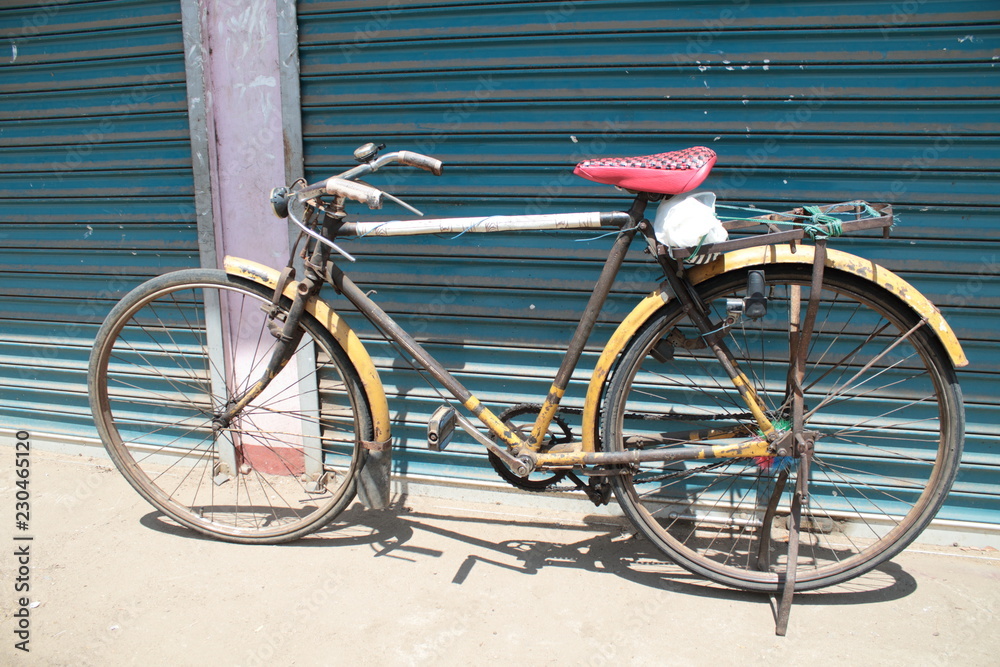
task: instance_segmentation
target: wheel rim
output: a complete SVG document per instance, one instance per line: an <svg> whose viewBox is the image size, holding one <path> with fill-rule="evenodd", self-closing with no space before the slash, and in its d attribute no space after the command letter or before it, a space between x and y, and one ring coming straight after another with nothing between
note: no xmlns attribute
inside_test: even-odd
<svg viewBox="0 0 1000 667"><path fill-rule="evenodd" d="M262 375L276 340L267 329L268 299L253 288L203 281L166 285L143 295L120 314L96 356L97 426L113 458L133 486L154 505L180 523L203 532L240 541L281 541L299 536L332 518L353 496L359 449L357 434L365 425L355 382L336 343L313 322L308 322L295 356L261 393L226 428L213 428L213 421L231 398L243 392ZM312 355L316 365L299 377L298 365Z"/></svg>
<svg viewBox="0 0 1000 667"><path fill-rule="evenodd" d="M818 434L797 567L798 589L817 588L856 576L899 552L930 521L951 485L961 444L961 414L949 364L939 364L939 351L924 327L911 331L916 322L902 305L849 279L835 276L836 284L827 283L809 353L805 382L807 427ZM798 465L794 459L735 459L727 461L643 465L630 476L616 480L615 490L624 508L656 545L690 569L732 586L773 591L787 567L787 518ZM759 434L756 425L708 349L684 349L684 341L697 341L696 330L682 319L679 309L669 307L662 318L637 336L635 352L622 362L609 393L609 413L616 432L604 434L610 449L632 448L620 438L704 428L734 428L743 439ZM712 309L711 317L779 429L791 427L787 375L789 282L800 286L803 309L808 298L809 270L768 269L769 314L758 322L743 320L727 330L725 300L745 294L745 275L721 277L703 288ZM776 518L771 522L766 507L776 503ZM672 414L673 420L649 419ZM683 438L667 446L688 444Z"/></svg>

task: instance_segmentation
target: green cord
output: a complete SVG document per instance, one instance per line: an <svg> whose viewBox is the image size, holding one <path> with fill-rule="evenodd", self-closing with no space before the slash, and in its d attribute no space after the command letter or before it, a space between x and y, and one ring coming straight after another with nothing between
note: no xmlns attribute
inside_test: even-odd
<svg viewBox="0 0 1000 667"><path fill-rule="evenodd" d="M683 261L691 262L698 254L708 234L706 232L699 240L697 245L691 254Z"/></svg>
<svg viewBox="0 0 1000 667"><path fill-rule="evenodd" d="M810 221L806 222L784 221L774 221L775 224L801 227L811 240L818 238L837 237L843 235L843 221L834 215L824 212L822 207L817 205L808 205L802 207ZM767 215L771 214L784 215L783 213L766 209L754 208L717 203L716 207L740 211L752 212L758 215ZM871 218L879 218L881 214L868 203L862 201L847 202L845 203L863 206L865 215ZM736 222L734 221L758 222L762 224L767 222L758 217L751 218L735 216L719 216L720 220Z"/></svg>
<svg viewBox="0 0 1000 667"><path fill-rule="evenodd" d="M831 215L824 213L819 206L803 206L804 211L810 215L812 222L803 225L805 233L814 241L818 238L838 237L842 235L843 231L841 220Z"/></svg>

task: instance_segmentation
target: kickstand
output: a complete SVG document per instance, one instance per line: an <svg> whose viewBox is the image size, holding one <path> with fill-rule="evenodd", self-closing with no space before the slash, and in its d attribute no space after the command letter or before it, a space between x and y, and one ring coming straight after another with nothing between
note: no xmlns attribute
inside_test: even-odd
<svg viewBox="0 0 1000 667"><path fill-rule="evenodd" d="M775 633L779 636L786 636L787 628L795 589L801 525L801 512L803 503L808 496L809 461L812 453L808 450L801 455L798 475L796 481L796 490L792 500L788 522L788 541L787 564L780 600L777 607Z"/></svg>
<svg viewBox="0 0 1000 667"><path fill-rule="evenodd" d="M815 434L805 431L804 379L809 347L821 298L827 251L825 238L817 238L816 242L809 297L804 319L800 321L801 313L800 292L795 294L791 307L792 313L790 325L794 334L790 339L790 347L792 367L789 379L792 397L792 424L794 455L799 463L795 492L792 500L788 522L788 547L786 572L776 616L776 635L785 637L795 589L801 525L802 506L808 501L810 466L815 444Z"/></svg>
<svg viewBox="0 0 1000 667"><path fill-rule="evenodd" d="M756 551L752 558L751 566L758 571L767 572L770 567L770 538L773 522L781 496L784 490L788 477L788 469L782 469L776 479L763 519Z"/></svg>

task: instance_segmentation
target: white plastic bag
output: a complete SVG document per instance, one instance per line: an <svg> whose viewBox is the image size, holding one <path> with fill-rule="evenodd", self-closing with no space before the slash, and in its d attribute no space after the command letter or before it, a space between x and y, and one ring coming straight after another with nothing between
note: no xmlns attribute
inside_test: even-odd
<svg viewBox="0 0 1000 667"><path fill-rule="evenodd" d="M713 192L690 193L673 197L660 203L657 210L654 222L654 232L657 239L666 246L674 248L695 248L713 243L718 243L728 239L728 233L715 215L715 204L716 196ZM713 260L715 255L696 258L693 262L697 263Z"/></svg>

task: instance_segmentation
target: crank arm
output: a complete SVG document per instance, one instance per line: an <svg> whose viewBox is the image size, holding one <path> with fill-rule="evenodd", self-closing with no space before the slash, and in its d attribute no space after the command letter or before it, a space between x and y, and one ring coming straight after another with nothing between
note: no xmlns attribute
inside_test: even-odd
<svg viewBox="0 0 1000 667"><path fill-rule="evenodd" d="M498 445L480 432L472 422L462 414L456 413L456 418L460 426L471 436L495 455L516 475L520 477L525 477L533 471L535 466L532 456L528 454L523 454L517 457L510 454L505 448Z"/></svg>

